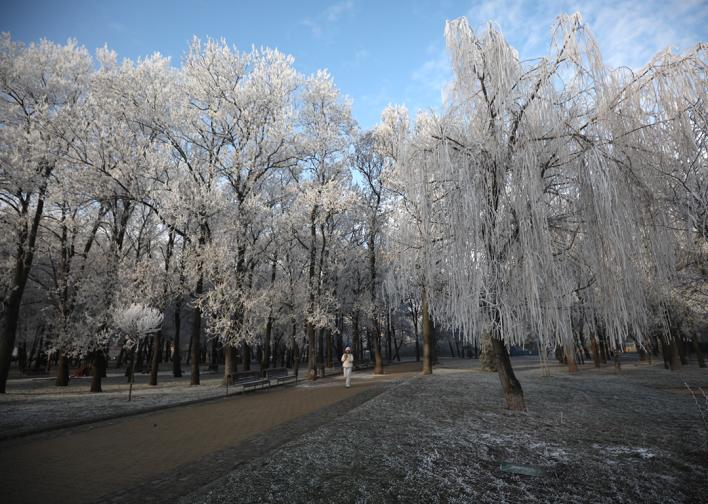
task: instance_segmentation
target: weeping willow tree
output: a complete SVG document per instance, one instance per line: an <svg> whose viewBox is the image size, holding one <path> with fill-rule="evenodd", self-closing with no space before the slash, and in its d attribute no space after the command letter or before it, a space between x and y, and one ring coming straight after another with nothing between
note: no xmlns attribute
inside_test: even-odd
<svg viewBox="0 0 708 504"><path fill-rule="evenodd" d="M624 69L608 71L593 39L578 14L558 17L547 58L523 62L493 24L477 35L463 18L447 23L446 37L455 75L445 113L439 117L425 116L400 159L401 169L422 174L407 177L406 193L430 198L427 208L435 208L436 253L418 254L415 262L422 278L442 277L443 292L428 299L433 316L472 338L491 333L499 377L510 409L525 410L522 388L511 367L508 348L535 339L541 349L572 344L572 314L579 302L603 331L610 347L619 347L630 335L641 343L647 322L650 290L669 281L676 263L670 213L656 196L658 186L666 183L656 168L669 161L676 163L697 152L676 142L664 142L666 136L691 128L689 109L699 103L706 88L703 46L679 57L663 54L637 73Z"/></svg>

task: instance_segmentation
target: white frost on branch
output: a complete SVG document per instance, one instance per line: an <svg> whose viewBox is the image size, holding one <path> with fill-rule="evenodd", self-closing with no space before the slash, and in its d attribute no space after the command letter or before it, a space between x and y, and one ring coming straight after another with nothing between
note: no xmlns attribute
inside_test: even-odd
<svg viewBox="0 0 708 504"><path fill-rule="evenodd" d="M140 340L150 334L160 330L164 316L158 309L137 303L134 303L126 307L118 307L113 313L113 323L125 336L125 346L129 351L136 347Z"/></svg>

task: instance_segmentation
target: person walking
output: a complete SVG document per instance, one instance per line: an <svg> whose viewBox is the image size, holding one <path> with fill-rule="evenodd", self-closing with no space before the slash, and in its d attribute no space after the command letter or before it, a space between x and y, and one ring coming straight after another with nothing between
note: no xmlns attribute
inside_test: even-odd
<svg viewBox="0 0 708 504"><path fill-rule="evenodd" d="M341 358L343 369L344 376L346 381L346 386L348 389L351 385L351 378L354 360L350 347L346 347L344 353Z"/></svg>

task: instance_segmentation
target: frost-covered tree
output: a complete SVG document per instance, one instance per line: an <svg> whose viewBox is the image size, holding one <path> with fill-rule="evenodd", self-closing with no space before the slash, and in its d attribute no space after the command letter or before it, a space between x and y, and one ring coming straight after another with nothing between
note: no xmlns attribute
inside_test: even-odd
<svg viewBox="0 0 708 504"><path fill-rule="evenodd" d="M211 220L223 210L225 199L219 183L217 154L226 142L221 136L212 133L211 120L217 112L212 109L202 109L199 99L200 81L199 73L189 62L199 58L199 44L196 40L185 63L186 70L179 71L170 67L169 60L155 55L125 69L136 84L124 98L127 120L147 129L155 140L155 147L149 152L153 157L149 172L158 183L148 194L142 195L140 201L154 210L164 225L180 233L186 241L185 280L190 284L193 298L198 300L204 292L204 254L212 236ZM199 384L200 345L202 330L202 312L197 302L194 306L194 321L191 334L192 384Z"/></svg>
<svg viewBox="0 0 708 504"><path fill-rule="evenodd" d="M3 261L0 265L0 295L3 299L0 314L0 394L4 392L19 319L22 299L33 264L38 237L48 197L63 178L61 161L72 138L69 132L76 117L73 109L79 105L85 95L87 80L91 70L91 60L86 50L71 41L62 46L45 40L27 47L12 41L7 33L0 36L0 152L0 207L3 237L2 253Z"/></svg>
<svg viewBox="0 0 708 504"><path fill-rule="evenodd" d="M267 49L254 49L249 53L230 48L225 42L208 41L203 45L196 39L184 65L189 87L190 104L201 121L193 124L202 139L208 139L217 148L211 151L210 160L215 166L217 176L224 181L229 202L228 214L233 262L230 284L235 291L230 315L234 326L246 328L244 319L249 290L248 276L258 261L260 225L259 220L263 213L271 211L267 196L263 193L274 171L294 165L295 123L295 100L300 78L293 68L293 59L275 50ZM229 376L235 347L242 340L238 332L220 341L225 345L226 367L225 376Z"/></svg>
<svg viewBox="0 0 708 504"><path fill-rule="evenodd" d="M431 147L436 119L425 113L418 115L414 131L409 130L407 109L391 106L382 113L382 121L377 130L377 138L387 163L391 165L386 187L394 195L393 206L389 220L387 253L391 258L391 266L387 277L388 291L398 303L410 298L419 300L423 346L423 374L432 374L432 339L429 297L440 293L439 256L445 228L440 225L443 219L439 214L444 193L439 175L432 167L424 155Z"/></svg>
<svg viewBox="0 0 708 504"><path fill-rule="evenodd" d="M107 347L99 345L88 336L93 332L98 340L105 341L103 333L120 284L119 265L131 251L129 231L140 194L145 193L143 174L146 170L145 152L150 145L150 137L125 120L124 111L114 91L127 85L124 68L117 65L115 53L102 48L96 52L101 67L90 75L85 99L74 110L77 118L66 133L68 147L62 162L66 166L64 182L50 211L52 220L57 222L56 228L48 238L58 237L58 247L50 245L47 255L52 265L54 289L52 299L60 318L53 346L59 354L58 381L65 385L68 380L68 367L63 356L66 350L71 348L71 354L92 361L95 388L100 389L100 376L105 373ZM135 249L136 256L140 257L142 240L139 235ZM83 327L88 320L102 322ZM146 226L144 221L138 228L141 235ZM86 303L87 299L100 299L99 303ZM53 258L53 250L59 251L57 260Z"/></svg>
<svg viewBox="0 0 708 504"><path fill-rule="evenodd" d="M633 85L634 77L606 69L590 33L577 15L559 17L548 57L524 63L493 25L476 35L464 19L449 22L445 31L455 74L448 111L436 121L426 120L427 141L404 161L427 166L428 180L438 180L439 186L424 196L429 205L442 204L439 225L443 254L425 256L420 266L426 274L444 274L445 295L430 298L431 309L438 319L474 338L485 325L491 328L499 375L510 409L524 409L523 391L511 368L507 346L524 344L529 336L539 341L541 348L568 343L572 335L571 310L577 291L593 290L592 313L603 326L613 347L621 345L630 332L641 340L649 306L643 280L650 272L658 283L671 275L673 249L665 244L662 226L666 211L652 196L650 180L644 172L645 158L656 162L663 154L655 144L646 144L632 137L638 125L644 130L659 130L662 126L643 114L643 104ZM703 77L693 72L690 86L700 87ZM661 93L658 79L648 81ZM408 191L418 190L419 184L407 187Z"/></svg>
<svg viewBox="0 0 708 504"><path fill-rule="evenodd" d="M329 242L335 229L334 220L354 200L349 187L348 152L355 126L351 113L350 103L342 98L331 77L327 72L320 71L307 80L301 98L302 102L298 122L302 131L299 156L301 160L297 168L292 170L298 201L294 204L307 214L301 215L301 226L295 230L300 244L306 249L308 256L308 268L307 281L308 303L306 314L309 377L314 380L317 376L317 363L323 373L324 363L324 329L333 324L331 291L326 287L329 264Z"/></svg>
<svg viewBox="0 0 708 504"><path fill-rule="evenodd" d="M381 261L376 259L380 254L383 227L386 218L385 211L387 196L384 186L385 157L380 150L375 132L369 132L360 136L355 144L353 164L357 174L361 178L360 189L362 197L362 209L366 216L366 245L368 264L368 276L371 313L371 330L375 357L374 374L383 374L383 362L381 350L382 314L379 305L378 299L381 288Z"/></svg>

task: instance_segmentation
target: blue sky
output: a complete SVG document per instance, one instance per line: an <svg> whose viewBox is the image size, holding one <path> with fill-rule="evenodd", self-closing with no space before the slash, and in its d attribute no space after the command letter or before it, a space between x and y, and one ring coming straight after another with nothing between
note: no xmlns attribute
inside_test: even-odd
<svg viewBox="0 0 708 504"><path fill-rule="evenodd" d="M481 28L489 19L495 21L524 59L544 55L549 43L551 24L559 13L580 11L598 40L605 59L609 64L639 67L660 49L670 45L680 49L708 39L708 0L655 1L625 0L582 2L571 0L540 2L526 0L496 1L371 0L307 1L184 1L116 0L73 1L11 0L6 3L0 23L0 31L9 31L16 40L31 42L43 38L64 43L70 36L91 50L106 44L122 57L135 58L157 52L170 56L177 65L192 36L223 38L242 49L248 49L251 45L275 47L294 56L297 69L310 74L320 67L329 69L341 90L352 99L354 114L362 127L370 127L377 122L382 109L389 103L404 103L411 110L440 107L442 99L442 90L451 75L443 38L445 20L465 15L474 28Z"/></svg>

